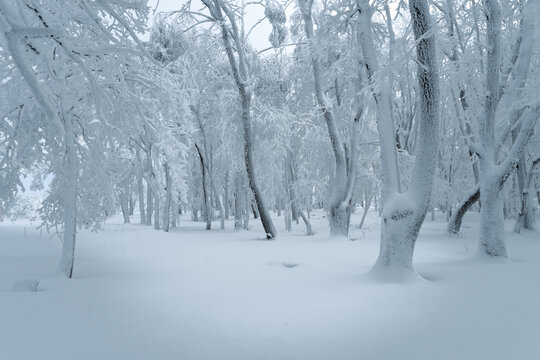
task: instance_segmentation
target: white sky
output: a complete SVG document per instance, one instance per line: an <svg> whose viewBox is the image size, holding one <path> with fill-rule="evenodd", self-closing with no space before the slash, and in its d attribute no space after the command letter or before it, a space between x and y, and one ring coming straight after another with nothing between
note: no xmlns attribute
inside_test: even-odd
<svg viewBox="0 0 540 360"><path fill-rule="evenodd" d="M253 47L258 50L262 50L271 46L268 38L271 32L272 28L268 21L265 20L256 27L251 33L249 39L250 42ZM156 14L158 12L165 12L177 10L185 3L185 0L149 0L148 4L152 12L158 3ZM251 5L246 9L245 22L245 26L246 32L264 16L264 8L260 5ZM203 9L204 5L198 0L192 0L192 10L197 11ZM151 14L151 20L152 22L153 17Z"/></svg>

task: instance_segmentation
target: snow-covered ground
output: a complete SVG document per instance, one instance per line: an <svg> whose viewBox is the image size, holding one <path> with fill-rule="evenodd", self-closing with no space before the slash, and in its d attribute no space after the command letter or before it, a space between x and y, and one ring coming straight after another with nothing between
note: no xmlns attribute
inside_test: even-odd
<svg viewBox="0 0 540 360"><path fill-rule="evenodd" d="M259 223L252 219L252 231L205 231L202 223L182 222L181 227L169 234L139 225L123 225L113 220L99 233L79 232L73 280L62 279L54 273L60 251L59 240L23 221L2 223L0 227L0 360L51 359L57 360L216 359L430 359L540 359L540 236L538 232L511 233L511 223L506 223L509 260L488 262L470 258L476 246L477 226L475 214L466 217L461 238L448 237L444 232L445 222L426 220L418 241L414 261L417 270L426 280L403 284L383 284L374 282L366 275L378 253L379 219L371 212L363 230L353 230L350 241L328 239L327 221L318 213L311 217L317 236L303 236L303 225L294 225L290 235L283 230L283 218L275 218L281 234L276 241L263 241ZM16 291L24 279L39 279L39 292ZM354 214L353 224L358 223L360 214Z"/></svg>

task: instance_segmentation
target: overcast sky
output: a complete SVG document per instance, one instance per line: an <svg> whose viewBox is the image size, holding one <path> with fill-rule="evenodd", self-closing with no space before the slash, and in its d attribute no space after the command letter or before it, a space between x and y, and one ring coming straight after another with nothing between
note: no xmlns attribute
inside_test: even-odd
<svg viewBox="0 0 540 360"><path fill-rule="evenodd" d="M268 39L272 29L268 21L264 21L258 25L252 32L249 39L250 43L258 50L262 50L271 46ZM156 12L165 12L177 10L185 3L185 0L149 0L148 4L151 10L151 14L158 4ZM258 5L250 5L247 9L245 19L245 28L247 32L258 20L264 16L264 10L262 6ZM192 0L192 10L198 10L204 8L204 5L198 0ZM152 22L153 16L151 15L150 20Z"/></svg>

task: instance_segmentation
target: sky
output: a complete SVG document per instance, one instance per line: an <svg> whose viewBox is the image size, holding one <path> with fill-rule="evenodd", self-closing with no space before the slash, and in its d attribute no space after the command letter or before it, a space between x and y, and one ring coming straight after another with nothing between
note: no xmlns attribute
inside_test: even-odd
<svg viewBox="0 0 540 360"><path fill-rule="evenodd" d="M265 20L256 27L251 33L249 39L250 42L253 47L258 50L262 50L271 46L268 38L271 32L272 28L269 22ZM148 3L152 13L155 8L157 13L160 12L165 12L177 10L187 1L184 0L149 0ZM249 5L246 11L245 22L246 22L245 26L246 32L260 19L264 16L264 8L260 5ZM203 9L204 7L200 0L192 0L192 10L197 11ZM154 16L151 15L149 26Z"/></svg>

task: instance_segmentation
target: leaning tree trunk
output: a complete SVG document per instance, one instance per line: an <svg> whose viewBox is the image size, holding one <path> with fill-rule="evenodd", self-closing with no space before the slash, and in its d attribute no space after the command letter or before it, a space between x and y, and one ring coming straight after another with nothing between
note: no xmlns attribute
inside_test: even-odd
<svg viewBox="0 0 540 360"><path fill-rule="evenodd" d="M64 172L65 186L63 194L64 227L62 253L59 266L59 270L69 278L72 278L73 272L76 237L77 190L77 158L75 141L74 137L72 119L69 117L64 119L64 131L65 151Z"/></svg>
<svg viewBox="0 0 540 360"><path fill-rule="evenodd" d="M365 221L365 219L369 210L373 197L373 195L370 191L369 196L367 191L366 190L365 195L365 200L362 217L358 227L360 229L362 228Z"/></svg>
<svg viewBox="0 0 540 360"><path fill-rule="evenodd" d="M210 189L208 175L208 168L200 148L196 143L195 146L199 156L201 166L202 180L203 195L204 207L204 216L206 223L206 230L211 230L211 222L212 218L211 209L211 202Z"/></svg>
<svg viewBox="0 0 540 360"><path fill-rule="evenodd" d="M253 193L261 220L267 239L274 239L277 235L277 233L262 196L255 173L255 168L252 151L253 147L251 129L251 99L252 93L248 86L249 80L248 67L246 49L243 36L238 28L236 21L235 14L227 5L224 1L218 0L207 0L203 2L208 8L212 17L220 26L224 46L238 91L240 99L244 147L243 152L245 165L250 188ZM225 17L228 19L228 26ZM235 51L238 56L235 56Z"/></svg>
<svg viewBox="0 0 540 360"><path fill-rule="evenodd" d="M470 207L480 199L480 188L479 183L458 205L451 217L447 226L447 230L449 234L453 234L455 235L459 234L463 218L466 213Z"/></svg>
<svg viewBox="0 0 540 360"><path fill-rule="evenodd" d="M250 99L246 97L242 100L242 113L244 132L244 153L246 169L248 176L249 184L253 194L262 225L266 233L266 239L273 239L276 237L277 233L269 213L263 199L256 179L253 159L252 154L252 144L251 127L249 117L250 105Z"/></svg>
<svg viewBox="0 0 540 360"><path fill-rule="evenodd" d="M429 207L434 175L437 164L438 133L439 123L439 96L438 73L435 39L429 13L429 8L427 0L409 0L409 7L414 35L417 42L416 49L418 66L417 73L420 99L419 104L418 131L416 149L416 157L412 172L411 181L407 194L398 194L399 185L395 181L387 178L385 196L383 204L383 217L380 250L379 256L373 270L374 274L392 281L408 277L415 274L412 263L414 248L419 231ZM392 168L395 164L387 157L382 167L386 177L391 174ZM393 136L390 132L387 139L381 139L381 146L390 142ZM392 141L392 148L384 150L387 154L391 154L395 149L395 145ZM370 9L367 0L362 2L363 8ZM389 187L392 181L394 185Z"/></svg>

